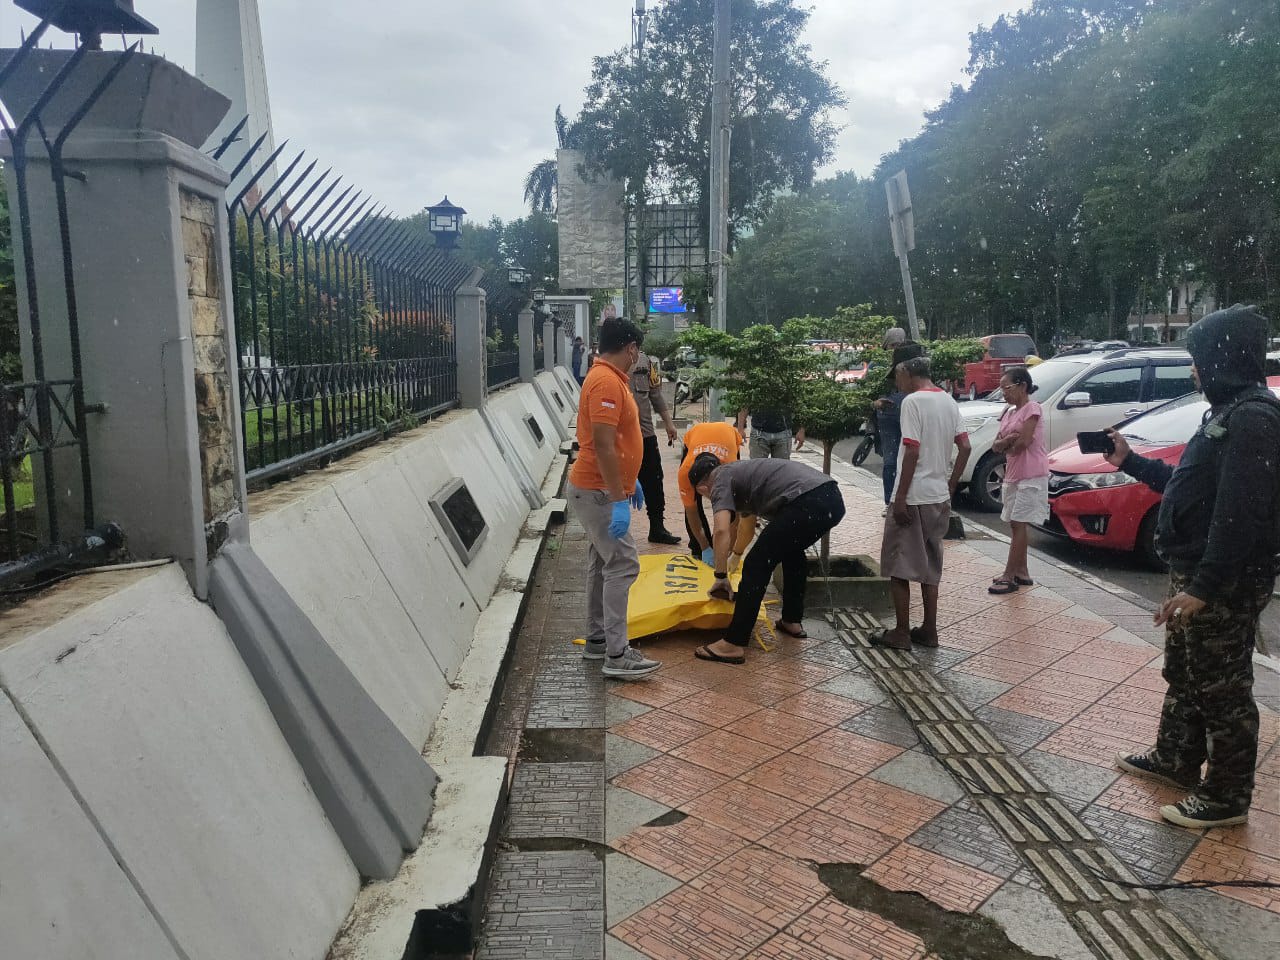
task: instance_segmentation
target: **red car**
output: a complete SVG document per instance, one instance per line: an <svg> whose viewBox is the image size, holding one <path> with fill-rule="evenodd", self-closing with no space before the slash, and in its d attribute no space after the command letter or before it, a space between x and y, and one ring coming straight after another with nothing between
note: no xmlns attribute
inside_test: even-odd
<svg viewBox="0 0 1280 960"><path fill-rule="evenodd" d="M1054 450L1049 457L1050 468L1049 489L1051 517L1040 529L1085 545L1120 551L1135 551L1155 565L1160 562L1153 543L1161 495L1113 467L1100 454L1082 454L1074 440ZM1172 401L1123 424L1120 429L1136 454L1177 465L1189 440L1201 424L1209 405L1202 395L1194 393ZM1268 386L1280 397L1280 377L1268 378Z"/></svg>
<svg viewBox="0 0 1280 960"><path fill-rule="evenodd" d="M965 364L963 382L955 385L955 393L974 400L997 389L1004 372L1009 367L1023 364L1028 356L1039 355L1034 340L1026 334L998 334L980 338L986 349L983 360Z"/></svg>

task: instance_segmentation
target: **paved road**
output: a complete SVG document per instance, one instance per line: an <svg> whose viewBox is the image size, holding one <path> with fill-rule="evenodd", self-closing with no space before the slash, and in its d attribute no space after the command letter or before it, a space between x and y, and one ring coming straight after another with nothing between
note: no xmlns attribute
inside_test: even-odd
<svg viewBox="0 0 1280 960"><path fill-rule="evenodd" d="M1148 566L1134 556L1089 548L1033 530L1031 534L1031 546L1037 550L1123 588L1153 603L1163 599L1167 583L1167 575ZM956 507L957 511L967 519L1007 535L1010 526L999 519L999 515L981 511L966 495L960 495ZM1280 656L1280 599L1276 599L1264 613L1262 633L1269 652L1275 657ZM836 445L835 454L838 459L848 462L858 441L852 440ZM881 470L881 460L873 452L863 467L878 477Z"/></svg>

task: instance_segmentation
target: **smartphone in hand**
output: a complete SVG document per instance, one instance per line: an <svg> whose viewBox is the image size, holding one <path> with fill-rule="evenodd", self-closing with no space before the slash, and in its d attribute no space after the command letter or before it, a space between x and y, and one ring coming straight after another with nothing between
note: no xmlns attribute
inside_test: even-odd
<svg viewBox="0 0 1280 960"><path fill-rule="evenodd" d="M1115 453L1115 443L1106 431L1087 431L1077 433L1077 441L1080 451L1087 454L1098 454L1109 456Z"/></svg>

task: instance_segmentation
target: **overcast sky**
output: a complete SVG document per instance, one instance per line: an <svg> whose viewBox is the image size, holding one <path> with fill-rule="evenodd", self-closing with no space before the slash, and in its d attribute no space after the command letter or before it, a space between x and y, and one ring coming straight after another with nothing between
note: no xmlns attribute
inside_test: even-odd
<svg viewBox="0 0 1280 960"><path fill-rule="evenodd" d="M447 194L478 220L496 214L506 219L523 214L522 181L529 168L554 150L553 110L560 103L571 117L579 108L592 57L628 44L632 0L261 0L260 9L276 139L303 146L401 214L411 213ZM1025 0L810 0L813 11L807 40L851 101L838 120L843 129L832 170L849 169L868 174L882 155L921 128L924 112L945 98L952 83L963 81L969 31L1025 4ZM135 9L161 29L147 44L190 70L194 65L195 0L136 0ZM0 0L0 41L10 47L34 21L6 0Z"/></svg>

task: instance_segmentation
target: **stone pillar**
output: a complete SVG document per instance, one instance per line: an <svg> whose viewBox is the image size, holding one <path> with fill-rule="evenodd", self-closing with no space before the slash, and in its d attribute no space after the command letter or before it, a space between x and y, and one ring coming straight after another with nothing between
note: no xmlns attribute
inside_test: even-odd
<svg viewBox="0 0 1280 960"><path fill-rule="evenodd" d="M66 166L84 175L66 182L86 403L99 411L86 417L97 523L118 523L137 559L174 557L181 563L198 597L207 596L207 564L225 540L248 537L238 395L234 373L235 344L224 193L228 174L198 149L226 112L228 100L160 57L138 54L65 144ZM47 372L53 378L70 374L70 352L56 202L48 161L34 136L28 147L32 240ZM89 54L42 116L51 139L120 55ZM66 51L37 51L6 85L6 106L22 117L70 54ZM81 520L76 496L59 505L70 530ZM24 319L24 351L29 355L30 332ZM78 476L78 467L65 460L69 476Z"/></svg>
<svg viewBox="0 0 1280 960"><path fill-rule="evenodd" d="M536 340L534 332L534 315L532 309L526 307L518 315L519 363L520 378L521 382L532 382L535 375L535 356Z"/></svg>
<svg viewBox="0 0 1280 960"><path fill-rule="evenodd" d="M542 326L544 369L551 372L554 368L556 359L557 326L554 320L545 320Z"/></svg>
<svg viewBox="0 0 1280 960"><path fill-rule="evenodd" d="M562 366L566 369L571 369L571 356L573 333L566 325L562 325L558 328L556 365Z"/></svg>
<svg viewBox="0 0 1280 960"><path fill-rule="evenodd" d="M590 303L575 303L575 313L576 329L579 334L583 336L585 353L589 354L592 348L592 329Z"/></svg>
<svg viewBox="0 0 1280 960"><path fill-rule="evenodd" d="M481 271L477 271L455 295L455 343L460 404L462 408L477 409L483 405L487 390L486 321L486 294L477 284Z"/></svg>

